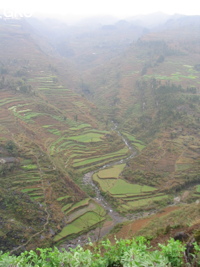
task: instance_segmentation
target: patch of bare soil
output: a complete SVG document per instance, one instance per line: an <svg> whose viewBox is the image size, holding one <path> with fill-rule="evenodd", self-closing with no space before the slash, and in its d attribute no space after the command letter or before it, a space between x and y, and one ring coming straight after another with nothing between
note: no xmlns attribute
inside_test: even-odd
<svg viewBox="0 0 200 267"><path fill-rule="evenodd" d="M118 238L116 239L124 238L122 239L129 238L130 238L140 230L144 227L152 220L156 218L162 217L163 216L175 210L179 209L180 208L176 206L173 206L165 208L163 211L162 211L149 217L141 219L136 220L128 224L124 225L120 231L112 237L111 236L111 240L112 238L113 240L115 235Z"/></svg>

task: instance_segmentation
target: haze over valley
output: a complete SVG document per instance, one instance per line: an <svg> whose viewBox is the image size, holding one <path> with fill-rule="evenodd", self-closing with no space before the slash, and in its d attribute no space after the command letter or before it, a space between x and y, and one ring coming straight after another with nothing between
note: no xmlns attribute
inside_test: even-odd
<svg viewBox="0 0 200 267"><path fill-rule="evenodd" d="M112 241L115 235L119 238L128 238L139 235L157 238L168 228L174 234L173 229L187 231L191 226L199 231L200 213L200 84L200 16L196 14L168 14L157 11L153 13L127 14L97 14L86 18L86 14L73 22L56 16L8 16L1 12L0 23L0 199L0 251L19 254L23 251L44 247L55 246L67 248L86 244L89 236L94 242L107 235Z"/></svg>

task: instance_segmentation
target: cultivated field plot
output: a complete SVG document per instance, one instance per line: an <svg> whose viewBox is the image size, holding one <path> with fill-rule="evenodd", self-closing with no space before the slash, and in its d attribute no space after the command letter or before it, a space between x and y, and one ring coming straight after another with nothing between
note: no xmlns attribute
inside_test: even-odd
<svg viewBox="0 0 200 267"><path fill-rule="evenodd" d="M200 186L199 184L196 188L197 193L200 193Z"/></svg>
<svg viewBox="0 0 200 267"><path fill-rule="evenodd" d="M47 101L62 111L59 115L55 114L48 119L49 124L45 123L42 127L46 132L51 134L51 138L46 139L47 148L51 156L55 158L59 158L61 165L66 168L68 167L73 168L80 172L86 172L90 170L103 165L106 163L121 159L127 156L130 153L123 143L119 148L111 148L113 140L109 140L109 136L113 134L108 131L101 131L94 128L93 118L90 119L90 111L89 107L80 101L80 96L59 84L54 82L56 77L50 75L48 76L38 77L37 84L38 82L38 93L43 95ZM87 116L91 124L83 122L83 116ZM54 118L54 124L49 122ZM36 117L42 114L35 114ZM47 113L43 115L47 117ZM110 152L108 152L110 147Z"/></svg>
<svg viewBox="0 0 200 267"><path fill-rule="evenodd" d="M102 129L99 130L94 119L90 114L90 109L84 102L80 102L80 97L68 89L54 82L56 77L42 73L41 76L37 76L27 81L35 88L35 95L7 93L3 91L0 103L1 112L0 115L0 121L2 129L2 133L5 132L5 138L13 139L19 149L19 166L12 172L7 175L3 182L5 186L29 196L32 201L47 208L58 220L64 218L68 222L66 227L61 226L61 232L55 237L55 241L70 237L74 234L78 234L98 225L100 222L105 220L104 211L96 204L89 199L73 181L69 181L69 171L73 172L75 171L80 175L108 163L118 161L128 156L130 152L121 139L116 133ZM120 173L122 168L116 169L116 177Z"/></svg>
<svg viewBox="0 0 200 267"><path fill-rule="evenodd" d="M191 200L196 201L197 201L198 204L200 197L200 184L198 184L198 186L197 184L191 192L190 190L190 194L188 194L187 198L188 196Z"/></svg>
<svg viewBox="0 0 200 267"><path fill-rule="evenodd" d="M136 210L142 208L140 207L149 206L155 201L161 200L168 197L160 192L154 187L145 185L133 184L129 183L123 179L120 178L120 174L123 170L126 164L119 164L107 169L101 170L93 175L93 179L99 186L101 190L114 200L116 207L119 212L127 212L131 210Z"/></svg>
<svg viewBox="0 0 200 267"><path fill-rule="evenodd" d="M125 166L125 164L120 164L118 165L114 165L113 167L102 170L101 169L98 173L98 177L102 179L103 178L107 178L109 177L114 178L118 178L120 174L123 170Z"/></svg>
<svg viewBox="0 0 200 267"><path fill-rule="evenodd" d="M91 200L87 199L84 200L75 204L68 210L66 214L67 216L67 225L54 237L54 241L58 242L64 239L67 239L75 235L79 234L79 235L92 229L99 225L99 224L105 220L106 220L106 213L103 209L103 208Z"/></svg>
<svg viewBox="0 0 200 267"><path fill-rule="evenodd" d="M149 79L154 78L158 80L167 80L175 82L187 82L189 79L194 84L199 82L199 72L194 69L194 66L184 64L184 61L182 65L181 62L177 62L177 63L170 61L166 61L165 72L165 73L169 75L162 75L158 73L157 74L149 75L144 75L145 80L146 79ZM170 68L166 68L170 66L172 68L168 69ZM162 71L163 70L159 71L162 72ZM178 69L179 71L176 70Z"/></svg>
<svg viewBox="0 0 200 267"><path fill-rule="evenodd" d="M132 146L138 150L139 152L141 151L146 147L144 143L141 141L137 139L133 136L127 133L123 133L124 136L128 139Z"/></svg>
<svg viewBox="0 0 200 267"><path fill-rule="evenodd" d="M31 99L25 95L20 98L7 97L2 101L1 105L6 107L7 111L15 122L15 127L21 128L25 133L32 137L37 141L42 143L50 156L54 157L55 162L64 168L72 168L76 169L80 172L86 172L96 167L100 167L106 163L122 159L130 153L121 140L119 148L113 145L112 135L115 140L116 138L111 132L103 130L98 130L93 127L93 118L90 119L90 109L83 102L79 102L81 98L70 90L55 82L56 77L49 74L45 76L36 76L33 80L30 78L28 83L33 83L36 89L37 95ZM91 124L84 122L86 116Z"/></svg>

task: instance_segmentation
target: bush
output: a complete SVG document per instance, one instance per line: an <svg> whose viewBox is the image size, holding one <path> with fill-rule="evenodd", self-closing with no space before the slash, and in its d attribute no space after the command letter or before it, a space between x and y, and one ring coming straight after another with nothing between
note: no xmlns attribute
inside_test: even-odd
<svg viewBox="0 0 200 267"><path fill-rule="evenodd" d="M171 239L167 242L169 243L166 245L159 244L159 247L162 249L161 252L164 256L165 257L168 259L168 263L175 267L183 266L183 253L185 250L185 246L178 240Z"/></svg>
<svg viewBox="0 0 200 267"><path fill-rule="evenodd" d="M3 254L0 251L0 267L32 267L30 266L39 267L59 267L63 266L70 267L124 267L174 267L184 266L184 256L185 246L178 241L174 241L174 239L170 239L167 245L158 244L162 251L156 250L152 251L148 241L143 237L138 237L131 240L116 240L116 245L111 245L110 240L102 241L98 246L94 246L91 242L91 250L87 249L84 250L82 247L78 246L74 249L60 251L56 248L50 248L42 249L38 248L35 252L34 250L22 252L20 256L11 256L7 253ZM194 253L192 256L193 262L188 266L199 266L200 262L200 248L198 244L194 242Z"/></svg>

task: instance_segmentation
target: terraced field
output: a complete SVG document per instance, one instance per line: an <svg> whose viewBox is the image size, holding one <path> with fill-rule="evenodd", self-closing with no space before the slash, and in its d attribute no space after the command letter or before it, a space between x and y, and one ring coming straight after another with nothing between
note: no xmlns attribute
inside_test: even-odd
<svg viewBox="0 0 200 267"><path fill-rule="evenodd" d="M53 208L54 217L61 218L65 221L54 238L56 243L73 237L91 229L107 218L104 216L100 216L98 210L99 206L93 202L73 183L64 186L64 180L59 186L56 180L62 176L68 176L70 171L80 176L90 171L95 170L107 164L127 158L131 153L120 136L114 132L100 128L90 114L90 107L80 101L80 97L55 81L51 75L34 78L36 95L31 98L27 95L15 95L4 92L5 96L0 102L1 110L0 120L4 138L11 138L18 146L23 148L24 157L20 162L20 166L3 181L14 190L18 190L29 196L32 201L38 202L45 206L51 204ZM118 212L126 213L143 209L152 209L156 203L161 203L168 200L169 196L160 192L156 187L134 182L130 183L120 177L121 172L126 168L124 163L99 171L93 175L93 179L115 207ZM193 151L186 151L177 157L175 168L178 173L192 168L194 163L189 161L191 154L195 154L193 146ZM130 145L136 148L141 155L145 155L145 143L124 131L123 136L128 140ZM188 141L185 135L182 140L174 140L174 146L179 147L180 143ZM38 150L39 157L35 157L35 150ZM33 147L29 144L33 139ZM170 149L166 146L163 151ZM192 139L191 144L196 143ZM81 186L81 180L78 185Z"/></svg>
<svg viewBox="0 0 200 267"><path fill-rule="evenodd" d="M154 209L169 202L170 196L164 193L179 190L191 183L191 192L181 191L180 198L187 201L199 201L200 188L198 184L199 162L199 82L199 53L190 52L179 44L181 53L173 50L171 55L166 54L172 50L163 51L162 43L160 49L156 49L154 39L142 37L139 44L132 45L123 55L107 64L99 64L94 72L82 66L83 73L79 73L70 68L70 62L47 56L51 49L23 22L19 20L15 24L1 23L0 28L1 41L0 68L1 97L0 102L0 147L1 217L3 221L0 235L8 237L10 247L17 247L22 240L26 241L33 237L32 244L45 242L50 239L60 243L98 226L107 220L106 211L115 222L123 219L116 211L125 214L143 210ZM83 82L88 85L98 108L82 96L84 92L80 82L84 78ZM111 131L111 120L117 122L118 128ZM135 158L131 147L137 150L138 154ZM90 179L94 170L93 180L98 186L98 189ZM163 53L163 62L158 61ZM101 203L106 212L98 203ZM92 200L89 196L96 197Z"/></svg>
<svg viewBox="0 0 200 267"><path fill-rule="evenodd" d="M32 132L35 138L39 135L38 139L44 139L43 145L48 152L53 157L57 157L61 158L61 164L63 168L70 167L85 172L92 167L100 166L107 162L122 158L128 156L128 151L125 147L122 141L118 137L119 149L116 147L109 150L113 153L108 153L109 147L111 148L113 139L117 139L112 132L99 130L93 127L94 123L94 119L91 120L91 124L85 123L83 120L83 114L85 120L85 117L90 116L90 108L78 101L80 97L68 89L52 81L56 78L50 75L48 76L34 77L34 84L37 88L37 96L27 103L28 97L24 95L22 99L12 98L5 98L5 101L1 105L5 105L9 112L14 116L16 125L17 124L23 125L27 132ZM29 81L31 84L31 79Z"/></svg>
<svg viewBox="0 0 200 267"><path fill-rule="evenodd" d="M89 107L80 102L80 97L73 92L59 84L55 84L52 80L56 77L48 76L46 77L40 77L38 80L38 94L42 94L48 102L59 108L59 111L62 110L62 115L54 115L53 119L62 123L62 127L56 128L54 124L49 123L41 126L45 129L45 131L52 134L51 140L46 141L47 149L51 156L61 158L62 164L66 169L68 167L76 169L80 172L85 172L97 166L101 166L106 162L112 161L116 159L120 159L127 156L128 151L121 142L118 150L116 147L112 153L106 152L111 145L111 140L112 133L108 131L100 131L95 128L94 121L91 120L91 124L85 123L83 120L83 113L85 117L90 115ZM40 115L36 114L34 115L38 116Z"/></svg>
<svg viewBox="0 0 200 267"><path fill-rule="evenodd" d="M199 202L200 194L200 187L199 183L198 185L192 187L190 191L186 191L185 195L184 192L182 198L185 199L189 200L191 203L191 201L195 201L198 205Z"/></svg>
<svg viewBox="0 0 200 267"><path fill-rule="evenodd" d="M123 133L124 136L128 139L132 146L136 148L139 152L143 150L146 146L145 146L144 142L141 141L136 139L135 137L127 133Z"/></svg>
<svg viewBox="0 0 200 267"><path fill-rule="evenodd" d="M55 77L43 73L32 79L31 77L28 81L35 90L35 94L31 96L25 94L2 91L2 99L0 103L1 112L0 119L2 133L1 136L2 144L10 139L15 143L18 149L19 157L19 163L13 171L8 173L3 182L6 187L21 192L30 197L31 201L39 203L48 210L56 221L63 221L60 224L60 229L54 239L55 242L65 239L89 230L93 228L106 219L103 209L89 198L87 198L85 193L80 190L79 186L69 179L69 172L77 173L79 176L104 165L110 162L114 162L127 157L130 153L123 141L114 131L108 131L99 127L91 115L91 107L88 107L84 102L80 102L80 97L68 89L54 82Z"/></svg>
<svg viewBox="0 0 200 267"><path fill-rule="evenodd" d="M155 187L144 185L136 184L132 184L119 177L124 168L126 164L121 164L119 165L114 165L113 167L101 170L93 175L93 179L99 186L102 192L103 192L112 199L114 204L116 208L119 212L127 212L131 210L138 210L145 206L147 208L151 206L155 201L162 200L168 197L168 196L158 191Z"/></svg>
<svg viewBox="0 0 200 267"><path fill-rule="evenodd" d="M93 169L97 166L102 166L106 162L113 161L117 159L120 159L128 155L128 149L124 148L112 153L108 153L104 152L107 148L108 142L106 139L106 133L90 128L87 125L87 128L82 128L80 133L78 129L74 130L69 129L68 133L65 133L59 138L50 144L50 151L51 155L63 156L62 160L64 165L69 167L69 166L82 172L82 171L86 172L93 168Z"/></svg>
<svg viewBox="0 0 200 267"><path fill-rule="evenodd" d="M114 178L118 178L121 173L123 170L125 166L125 164L120 164L118 165L114 165L113 167L104 169L99 171L97 174L97 176L101 179L105 178L106 180L109 177Z"/></svg>
<svg viewBox="0 0 200 267"><path fill-rule="evenodd" d="M167 64L171 65L171 69L165 70L165 73L169 75L162 75L158 74L150 75L144 75L145 80L146 79L150 79L154 78L158 80L167 80L175 82L186 82L189 80L190 80L195 84L197 84L199 82L199 78L198 71L195 70L193 66L184 64L186 61L181 64L183 62L177 62L177 67L172 61L168 61ZM178 69L180 71L175 71ZM173 72L174 70L175 72Z"/></svg>
<svg viewBox="0 0 200 267"><path fill-rule="evenodd" d="M67 225L63 228L61 232L54 237L54 241L57 242L71 238L76 235L80 235L96 227L101 223L106 220L106 213L102 207L95 203L95 202L88 199L86 199L82 201L75 204L67 211L65 211L67 218Z"/></svg>

